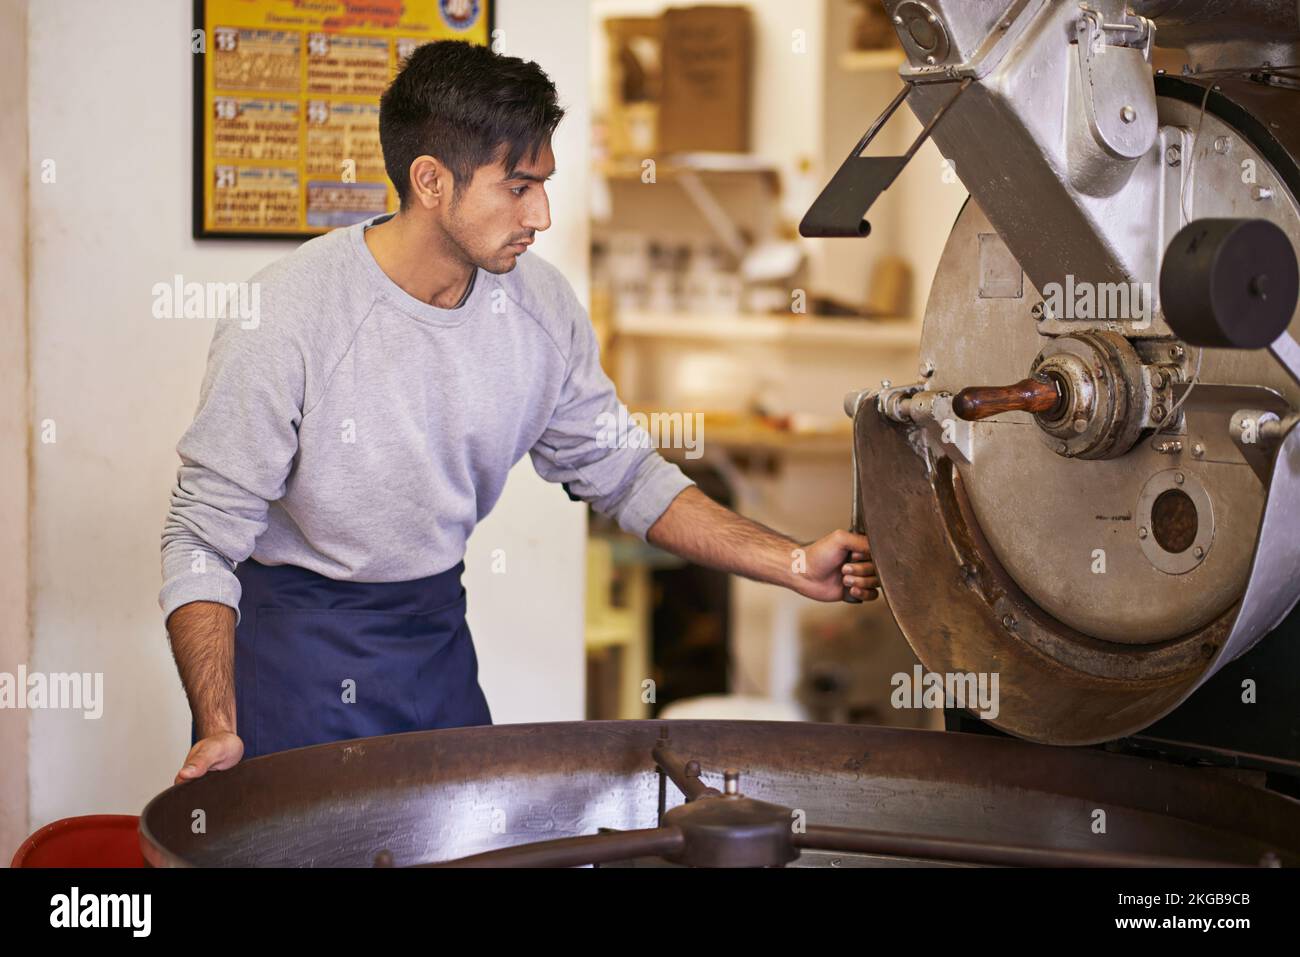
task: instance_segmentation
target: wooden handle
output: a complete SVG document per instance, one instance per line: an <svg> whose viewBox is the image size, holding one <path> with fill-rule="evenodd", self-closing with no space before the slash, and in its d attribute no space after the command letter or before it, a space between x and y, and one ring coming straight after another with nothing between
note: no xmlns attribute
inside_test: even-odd
<svg viewBox="0 0 1300 957"><path fill-rule="evenodd" d="M970 421L981 420L1002 412L1013 411L1025 411L1033 413L1043 413L1052 410L1060 400L1059 389L1052 381L1030 377L1011 385L1003 386L976 386L963 389L953 398L953 409L960 418Z"/></svg>

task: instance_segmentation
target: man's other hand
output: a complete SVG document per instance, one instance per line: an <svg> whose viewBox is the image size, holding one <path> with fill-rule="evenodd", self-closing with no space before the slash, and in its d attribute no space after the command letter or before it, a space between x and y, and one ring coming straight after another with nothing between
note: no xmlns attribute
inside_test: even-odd
<svg viewBox="0 0 1300 957"><path fill-rule="evenodd" d="M244 750L243 742L236 734L229 732L219 732L198 741L190 750L183 766L175 777L174 784L178 784L201 777L210 770L224 770L234 766L241 760Z"/></svg>

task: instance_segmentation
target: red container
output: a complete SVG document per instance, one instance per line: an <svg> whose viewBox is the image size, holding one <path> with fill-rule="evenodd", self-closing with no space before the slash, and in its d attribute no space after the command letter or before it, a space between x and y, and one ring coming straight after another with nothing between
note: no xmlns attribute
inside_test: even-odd
<svg viewBox="0 0 1300 957"><path fill-rule="evenodd" d="M139 868L145 866L139 843L138 829L139 817L135 815L90 815L62 819L51 823L32 834L18 849L10 865L15 868Z"/></svg>

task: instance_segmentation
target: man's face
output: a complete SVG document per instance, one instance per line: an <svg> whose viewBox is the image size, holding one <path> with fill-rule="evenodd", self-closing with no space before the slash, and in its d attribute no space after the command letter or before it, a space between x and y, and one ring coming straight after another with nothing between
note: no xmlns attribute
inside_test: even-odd
<svg viewBox="0 0 1300 957"><path fill-rule="evenodd" d="M533 241L536 232L550 228L549 204L545 184L556 168L551 144L547 142L532 161L525 155L514 169L507 170L502 161L480 167L467 185L457 184L454 198L443 219L443 227L447 235L461 250L469 262L491 273L502 274L513 270L518 258Z"/></svg>

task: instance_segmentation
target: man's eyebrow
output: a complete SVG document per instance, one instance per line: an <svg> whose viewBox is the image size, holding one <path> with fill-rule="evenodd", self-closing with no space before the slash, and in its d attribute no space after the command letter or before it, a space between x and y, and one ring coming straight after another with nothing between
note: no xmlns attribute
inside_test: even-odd
<svg viewBox="0 0 1300 957"><path fill-rule="evenodd" d="M549 179L555 175L556 170L554 168L545 176L541 176L533 173L518 169L510 172L503 181L522 180L537 182L543 182Z"/></svg>

